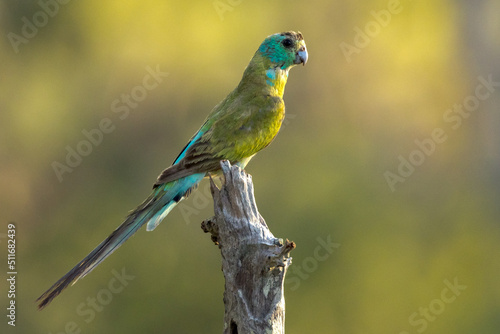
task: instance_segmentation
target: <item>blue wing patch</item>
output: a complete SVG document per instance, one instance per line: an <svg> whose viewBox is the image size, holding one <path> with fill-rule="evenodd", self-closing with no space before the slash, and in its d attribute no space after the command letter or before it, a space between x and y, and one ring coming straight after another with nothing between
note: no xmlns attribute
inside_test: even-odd
<svg viewBox="0 0 500 334"><path fill-rule="evenodd" d="M200 129L196 134L195 136L191 138L191 139L188 143L183 149L176 159L174 160L173 165L177 164L178 162L184 158L187 151L194 143L198 141L205 132Z"/></svg>

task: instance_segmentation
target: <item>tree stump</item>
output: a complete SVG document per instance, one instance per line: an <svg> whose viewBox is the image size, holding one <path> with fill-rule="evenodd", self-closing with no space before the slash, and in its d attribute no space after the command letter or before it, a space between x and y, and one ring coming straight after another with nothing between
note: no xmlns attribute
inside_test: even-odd
<svg viewBox="0 0 500 334"><path fill-rule="evenodd" d="M215 217L202 222L202 230L211 233L212 239L220 248L222 257L222 269L225 279L224 302L225 306L224 325L223 334L257 334L264 333L281 334L285 333L285 317L284 280L287 269L292 262L289 253L295 246L294 242L284 241L274 237L258 210L255 201L252 180L251 176L237 166L232 166L228 161L222 161L221 166L224 180L220 190L211 179L211 189L214 202Z"/></svg>

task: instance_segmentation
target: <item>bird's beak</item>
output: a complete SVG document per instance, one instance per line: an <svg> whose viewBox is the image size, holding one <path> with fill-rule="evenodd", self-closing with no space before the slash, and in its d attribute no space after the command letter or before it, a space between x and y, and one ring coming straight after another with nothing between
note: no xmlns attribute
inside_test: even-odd
<svg viewBox="0 0 500 334"><path fill-rule="evenodd" d="M305 45L303 45L298 49L300 50L296 53L296 57L294 61L294 64L298 64L297 65L302 63L304 65L307 63L308 57L307 49L306 49Z"/></svg>

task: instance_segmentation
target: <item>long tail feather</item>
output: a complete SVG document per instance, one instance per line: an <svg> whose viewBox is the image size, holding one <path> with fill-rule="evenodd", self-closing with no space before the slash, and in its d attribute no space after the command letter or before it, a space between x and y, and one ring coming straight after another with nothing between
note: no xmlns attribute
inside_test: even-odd
<svg viewBox="0 0 500 334"><path fill-rule="evenodd" d="M89 273L146 223L151 220L155 221L154 226L155 228L159 223L178 202L188 195L191 190L200 182L204 175L200 174L196 174L161 186L154 189L153 193L139 206L129 214L125 221L81 261L62 277L37 299L39 310L45 307L68 286L75 283Z"/></svg>

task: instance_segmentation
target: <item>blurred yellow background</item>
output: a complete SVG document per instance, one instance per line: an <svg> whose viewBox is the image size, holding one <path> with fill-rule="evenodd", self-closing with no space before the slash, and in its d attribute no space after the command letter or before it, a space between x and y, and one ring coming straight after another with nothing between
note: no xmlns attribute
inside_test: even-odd
<svg viewBox="0 0 500 334"><path fill-rule="evenodd" d="M286 286L286 333L398 334L429 333L500 333L500 166L500 3L494 0L464 1L247 1L242 0L176 1L0 1L1 44L0 53L0 206L2 263L6 263L7 222L17 223L17 327L8 326L4 314L1 326L18 333L221 333L223 283L219 251L200 229L200 222L214 213L206 181L151 234L143 229L87 277L65 291L46 309L38 313L34 300L95 247L147 196L157 175L171 163L214 105L236 86L245 67L262 40L269 34L287 30L301 30L309 49L309 64L291 70L285 93L287 120L275 142L251 162L246 170L253 175L258 208L275 235L297 242ZM152 72L160 73L155 80L145 79ZM8 269L1 270L3 282Z"/></svg>

